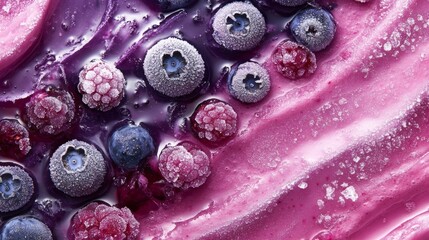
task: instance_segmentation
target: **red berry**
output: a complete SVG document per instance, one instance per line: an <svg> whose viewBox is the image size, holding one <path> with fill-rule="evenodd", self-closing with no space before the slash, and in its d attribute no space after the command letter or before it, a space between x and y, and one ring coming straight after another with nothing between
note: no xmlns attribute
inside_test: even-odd
<svg viewBox="0 0 429 240"><path fill-rule="evenodd" d="M203 102L197 107L195 111L191 117L191 127L193 131L200 140L211 143L220 143L232 137L236 133L237 129L237 114L233 108L228 103L215 99L210 99Z"/></svg>
<svg viewBox="0 0 429 240"><path fill-rule="evenodd" d="M99 60L94 60L85 65L79 76L78 90L83 96L82 100L88 107L97 109L101 111L107 111L119 105L124 96L125 79L123 73L112 64Z"/></svg>
<svg viewBox="0 0 429 240"><path fill-rule="evenodd" d="M276 70L280 73L285 77L291 79L298 79L303 77L307 77L314 73L317 68L316 59L315 55L308 48L304 46L291 41L283 41L277 46L272 55L272 60L276 67Z"/></svg>
<svg viewBox="0 0 429 240"><path fill-rule="evenodd" d="M159 157L159 169L164 178L175 187L183 189L194 188L198 187L205 183L206 180L210 174L210 160L206 153L197 145L189 143L183 143L176 146L168 146L163 149Z"/></svg>
<svg viewBox="0 0 429 240"><path fill-rule="evenodd" d="M132 240L137 238L139 231L139 223L128 208L121 208L121 209L101 203L94 202L81 209L73 216L69 230L69 238L72 240L85 240L89 239L94 240L103 240L107 239L118 240Z"/></svg>
<svg viewBox="0 0 429 240"><path fill-rule="evenodd" d="M29 126L30 128L38 130L42 134L46 134L55 135L68 129L75 116L75 105L73 97L66 91L49 86L34 94L26 105L26 114L24 118Z"/></svg>
<svg viewBox="0 0 429 240"><path fill-rule="evenodd" d="M4 119L0 121L0 152L6 153L11 156L20 158L28 154L31 149L31 147L28 130L23 126L16 120Z"/></svg>

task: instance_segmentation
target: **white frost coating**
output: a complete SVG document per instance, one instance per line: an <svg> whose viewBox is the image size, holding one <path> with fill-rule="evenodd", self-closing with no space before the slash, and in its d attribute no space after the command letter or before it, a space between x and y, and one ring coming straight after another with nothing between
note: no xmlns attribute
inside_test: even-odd
<svg viewBox="0 0 429 240"><path fill-rule="evenodd" d="M340 193L344 196L344 198L352 200L354 202L358 199L358 195L354 187L352 186L350 186L348 187Z"/></svg>
<svg viewBox="0 0 429 240"><path fill-rule="evenodd" d="M308 186L309 185L305 182L302 182L297 186L302 189L306 189Z"/></svg>
<svg viewBox="0 0 429 240"><path fill-rule="evenodd" d="M325 190L326 190L326 193L325 198L329 200L333 200L335 195L334 192L335 192L335 188L331 187L332 186L327 186Z"/></svg>

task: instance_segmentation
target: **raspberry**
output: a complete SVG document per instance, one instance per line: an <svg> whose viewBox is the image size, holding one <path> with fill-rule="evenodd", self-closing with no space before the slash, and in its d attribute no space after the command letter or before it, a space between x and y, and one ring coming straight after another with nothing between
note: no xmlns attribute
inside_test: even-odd
<svg viewBox="0 0 429 240"><path fill-rule="evenodd" d="M206 180L210 174L210 160L206 153L197 145L185 142L176 146L168 146L163 149L159 157L159 169L164 178L175 187L183 189L194 188L198 187L205 183Z"/></svg>
<svg viewBox="0 0 429 240"><path fill-rule="evenodd" d="M119 105L124 96L125 79L123 73L113 65L102 60L92 60L91 62L85 65L79 76L78 90L83 96L82 100L88 107L103 111L107 111Z"/></svg>
<svg viewBox="0 0 429 240"><path fill-rule="evenodd" d="M16 120L4 119L0 121L0 152L8 154L10 156L20 158L28 154L31 149L31 147L28 130Z"/></svg>
<svg viewBox="0 0 429 240"><path fill-rule="evenodd" d="M85 240L89 239L94 240L103 240L107 239L122 240L131 240L136 239L139 232L139 223L135 218L129 209L125 207L120 209L115 207L106 205L107 204L93 202L81 209L73 216L69 229L69 239L74 240Z"/></svg>
<svg viewBox="0 0 429 240"><path fill-rule="evenodd" d="M287 78L292 79L298 79L303 77L307 77L314 73L317 68L316 59L315 55L308 48L304 46L291 41L282 41L276 48L272 56L272 60L276 67L277 71Z"/></svg>
<svg viewBox="0 0 429 240"><path fill-rule="evenodd" d="M231 137L236 133L237 129L237 114L233 108L229 104L219 100L215 99L210 99L203 102L197 107L195 111L191 117L191 127L193 131L197 136L200 140L207 142L217 144Z"/></svg>
<svg viewBox="0 0 429 240"><path fill-rule="evenodd" d="M26 105L26 114L24 118L29 126L30 128L38 130L41 134L55 135L66 130L70 127L75 115L75 105L73 97L67 91L48 86L33 95L30 100Z"/></svg>

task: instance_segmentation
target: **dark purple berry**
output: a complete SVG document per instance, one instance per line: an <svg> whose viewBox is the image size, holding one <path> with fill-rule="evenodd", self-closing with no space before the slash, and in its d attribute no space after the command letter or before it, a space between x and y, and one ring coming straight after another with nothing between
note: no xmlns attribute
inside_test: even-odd
<svg viewBox="0 0 429 240"><path fill-rule="evenodd" d="M0 213L6 213L18 210L27 205L32 198L35 192L35 188L33 179L25 170L20 167L16 166L0 166Z"/></svg>
<svg viewBox="0 0 429 240"><path fill-rule="evenodd" d="M314 53L304 46L291 41L283 41L276 47L271 57L277 71L285 77L292 80L310 76L316 71L317 67L316 58Z"/></svg>
<svg viewBox="0 0 429 240"><path fill-rule="evenodd" d="M119 105L124 96L126 82L123 73L113 65L102 60L96 59L85 65L79 76L78 90L82 95L82 100L88 107L103 111L107 111Z"/></svg>
<svg viewBox="0 0 429 240"><path fill-rule="evenodd" d="M4 119L0 121L0 152L5 153L10 156L16 157L17 158L21 158L28 154L31 149L31 147L28 130L23 126L16 120L12 119Z"/></svg>
<svg viewBox="0 0 429 240"><path fill-rule="evenodd" d="M55 151L50 159L49 168L51 178L56 188L62 192L72 197L80 197L89 195L97 191L101 187L104 182L107 171L107 167L102 154L93 146L84 142L76 140L72 140L62 145Z"/></svg>
<svg viewBox="0 0 429 240"><path fill-rule="evenodd" d="M237 129L237 114L233 108L228 103L221 101L217 99L210 99L199 104L191 117L191 127L197 138L205 142L209 143L218 144L224 141L229 139L236 133Z"/></svg>
<svg viewBox="0 0 429 240"><path fill-rule="evenodd" d="M273 0L276 2L280 4L280 5L287 6L297 6L302 5L310 1L311 0Z"/></svg>
<svg viewBox="0 0 429 240"><path fill-rule="evenodd" d="M205 183L211 172L210 169L210 159L206 153L198 146L194 144L185 142L177 145L178 146L168 146L163 149L159 157L159 169L164 178L175 187L183 189L196 188Z"/></svg>
<svg viewBox="0 0 429 240"><path fill-rule="evenodd" d="M36 130L42 134L56 135L66 130L70 127L75 115L75 105L73 97L67 91L52 87L53 86L48 86L34 94L26 105L25 110L25 119L29 127Z"/></svg>
<svg viewBox="0 0 429 240"><path fill-rule="evenodd" d="M1 230L0 239L3 240L53 240L52 233L48 226L41 221L33 217L29 216L18 216L7 221L4 225Z"/></svg>

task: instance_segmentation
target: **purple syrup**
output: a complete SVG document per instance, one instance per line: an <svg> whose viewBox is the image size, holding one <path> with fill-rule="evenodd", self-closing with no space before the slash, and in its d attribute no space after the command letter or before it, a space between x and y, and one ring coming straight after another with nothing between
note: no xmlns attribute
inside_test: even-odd
<svg viewBox="0 0 429 240"><path fill-rule="evenodd" d="M213 12L222 3L201 1L186 9L164 14L157 11L155 6L150 5L141 0L119 1L110 0L90 1L80 1L59 1L51 16L46 23L39 43L17 69L12 69L0 82L0 119L7 118L21 120L24 113L24 106L35 89L45 84L51 84L68 89L76 100L77 118L72 127L60 135L48 137L30 133L32 149L24 159L10 159L2 155L2 161L15 162L24 166L34 175L39 185L36 203L31 209L20 213L38 214L44 217L58 238L62 238L67 230L71 216L80 208L91 201L100 200L113 204L117 204L115 183L121 182L121 176L106 182L105 186L91 196L75 199L66 196L55 189L49 177L47 168L50 156L62 144L75 138L95 145L104 155L110 169L107 179L112 179L112 175L121 175L119 169L113 169L106 149L108 136L114 128L131 120L137 124L143 124L153 136L158 153L169 143L188 140L197 141L190 132L187 119L198 104L206 99L215 97L227 102L233 106L241 104L229 96L226 90L226 78L230 67L234 64L252 59L256 61L264 54L259 48L239 54L226 52L214 44L210 36L210 19ZM168 99L154 92L144 80L143 61L146 52L155 42L170 36L175 36L188 41L196 47L205 60L207 83L193 95L178 100ZM81 102L81 95L77 92L78 74L84 64L95 58L101 58L114 63L124 74L127 81L125 98L119 107L107 112L101 112L89 109ZM285 28L291 17L287 10L281 14L274 11L263 2L258 2L257 6L266 18L267 32L260 46L286 37ZM157 197L156 189L161 189L159 173L147 166L143 171L154 189L154 196ZM150 207L142 206L140 213L145 214L157 204L149 201Z"/></svg>

